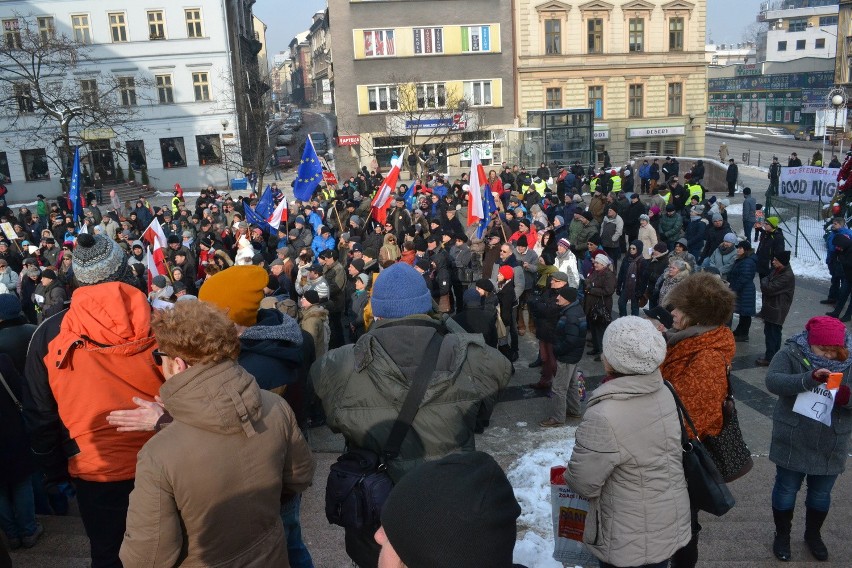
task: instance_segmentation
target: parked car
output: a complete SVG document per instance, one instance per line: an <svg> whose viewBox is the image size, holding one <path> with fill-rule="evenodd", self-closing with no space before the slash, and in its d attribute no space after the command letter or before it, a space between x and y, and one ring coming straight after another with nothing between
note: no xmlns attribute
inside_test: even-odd
<svg viewBox="0 0 852 568"><path fill-rule="evenodd" d="M311 132L310 136L317 154L326 154L329 150L329 144L328 139L325 133L321 132Z"/></svg>
<svg viewBox="0 0 852 568"><path fill-rule="evenodd" d="M298 131L301 127L302 122L300 118L294 118L292 115L285 120L283 124L283 128L292 129L290 130Z"/></svg>
<svg viewBox="0 0 852 568"><path fill-rule="evenodd" d="M292 145L295 141L295 134L293 130L288 128L284 128L279 131L276 137L276 147L287 146Z"/></svg>
<svg viewBox="0 0 852 568"><path fill-rule="evenodd" d="M277 147L274 152L275 163L277 167L286 169L293 166L293 159L291 154L288 148L284 147Z"/></svg>

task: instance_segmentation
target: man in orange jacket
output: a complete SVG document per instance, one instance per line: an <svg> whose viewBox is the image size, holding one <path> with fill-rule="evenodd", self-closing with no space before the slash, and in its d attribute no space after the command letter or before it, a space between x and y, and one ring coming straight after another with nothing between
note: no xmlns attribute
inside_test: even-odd
<svg viewBox="0 0 852 568"><path fill-rule="evenodd" d="M81 516L89 539L93 568L121 568L118 554L124 534L129 494L133 488L138 452L152 434L148 432L120 433L106 421L107 414L134 397L153 399L164 379L151 354L157 345L150 328L150 310L145 295L129 282L134 281L126 254L115 242L104 237L83 234L78 237L72 267L79 288L74 291L70 307L45 320L35 332L27 354L24 411L34 454L49 485L71 480L76 487Z"/></svg>

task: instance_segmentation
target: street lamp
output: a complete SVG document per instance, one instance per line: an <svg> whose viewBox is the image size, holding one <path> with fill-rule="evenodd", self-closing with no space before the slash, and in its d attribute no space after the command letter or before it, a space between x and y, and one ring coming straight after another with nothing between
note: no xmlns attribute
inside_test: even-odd
<svg viewBox="0 0 852 568"><path fill-rule="evenodd" d="M222 159L224 163L226 172L226 192L230 191L230 184L229 169L228 158L226 150L225 137L224 135L227 129L229 122L227 118L222 118L220 122L222 126L223 130L222 143Z"/></svg>
<svg viewBox="0 0 852 568"><path fill-rule="evenodd" d="M848 100L847 94L842 87L834 87L829 94L829 101L834 110L834 126L832 134L832 155L834 155L835 147L835 139L837 131L837 127L838 113L841 108L845 108ZM825 157L823 157L823 161L825 161Z"/></svg>

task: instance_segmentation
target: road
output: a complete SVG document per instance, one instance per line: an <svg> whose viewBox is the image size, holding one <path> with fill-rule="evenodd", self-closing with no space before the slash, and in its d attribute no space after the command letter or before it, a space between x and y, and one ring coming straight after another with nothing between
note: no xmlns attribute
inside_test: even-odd
<svg viewBox="0 0 852 568"><path fill-rule="evenodd" d="M734 158L737 162L759 167L768 167L773 155L777 156L784 166L791 152L796 152L805 165L816 150L822 150L822 143L818 141L795 140L790 138L783 138L761 134L748 134L749 138L744 136L719 134L712 131L707 131L705 149L705 157L719 160L718 150L723 142L727 144L730 157ZM824 154L827 163L831 158L831 144L826 144ZM839 147L835 153L840 158ZM745 153L747 158L742 158Z"/></svg>

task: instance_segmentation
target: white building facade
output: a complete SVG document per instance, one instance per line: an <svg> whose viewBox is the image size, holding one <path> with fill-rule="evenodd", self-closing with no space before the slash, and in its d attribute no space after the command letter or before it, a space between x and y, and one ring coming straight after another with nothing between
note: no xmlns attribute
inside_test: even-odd
<svg viewBox="0 0 852 568"><path fill-rule="evenodd" d="M234 178L236 166L222 156L239 156L239 130L231 72L232 50L226 15L227 0L198 0L187 6L146 0L125 0L15 1L0 2L0 15L6 36L21 16L28 21L49 22L57 35L65 35L87 45L91 62L74 70L72 80L96 82L105 75L136 80L131 97L127 92L116 93L117 105L132 106L136 114L127 137L120 138L108 127L82 133L72 125L71 136L85 142L80 151L86 165L108 182L115 176L113 165L120 165L125 173L132 163L138 184L142 167L146 168L151 186L168 191L178 182L187 190L212 184L224 187L228 178ZM6 176L10 202L26 201L41 193L50 196L60 193L60 171L51 164L46 174L34 175L30 161L40 152L56 156L57 147L29 148L27 130L37 126L39 115L15 116L7 105L0 113L0 126L6 136L0 137L0 173Z"/></svg>
<svg viewBox="0 0 852 568"><path fill-rule="evenodd" d="M766 22L769 28L766 34L766 49L765 62L783 62L808 57L833 59L836 53L837 29L839 6L837 1L815 1L807 2L787 0L764 6L770 8L760 12L757 20Z"/></svg>

